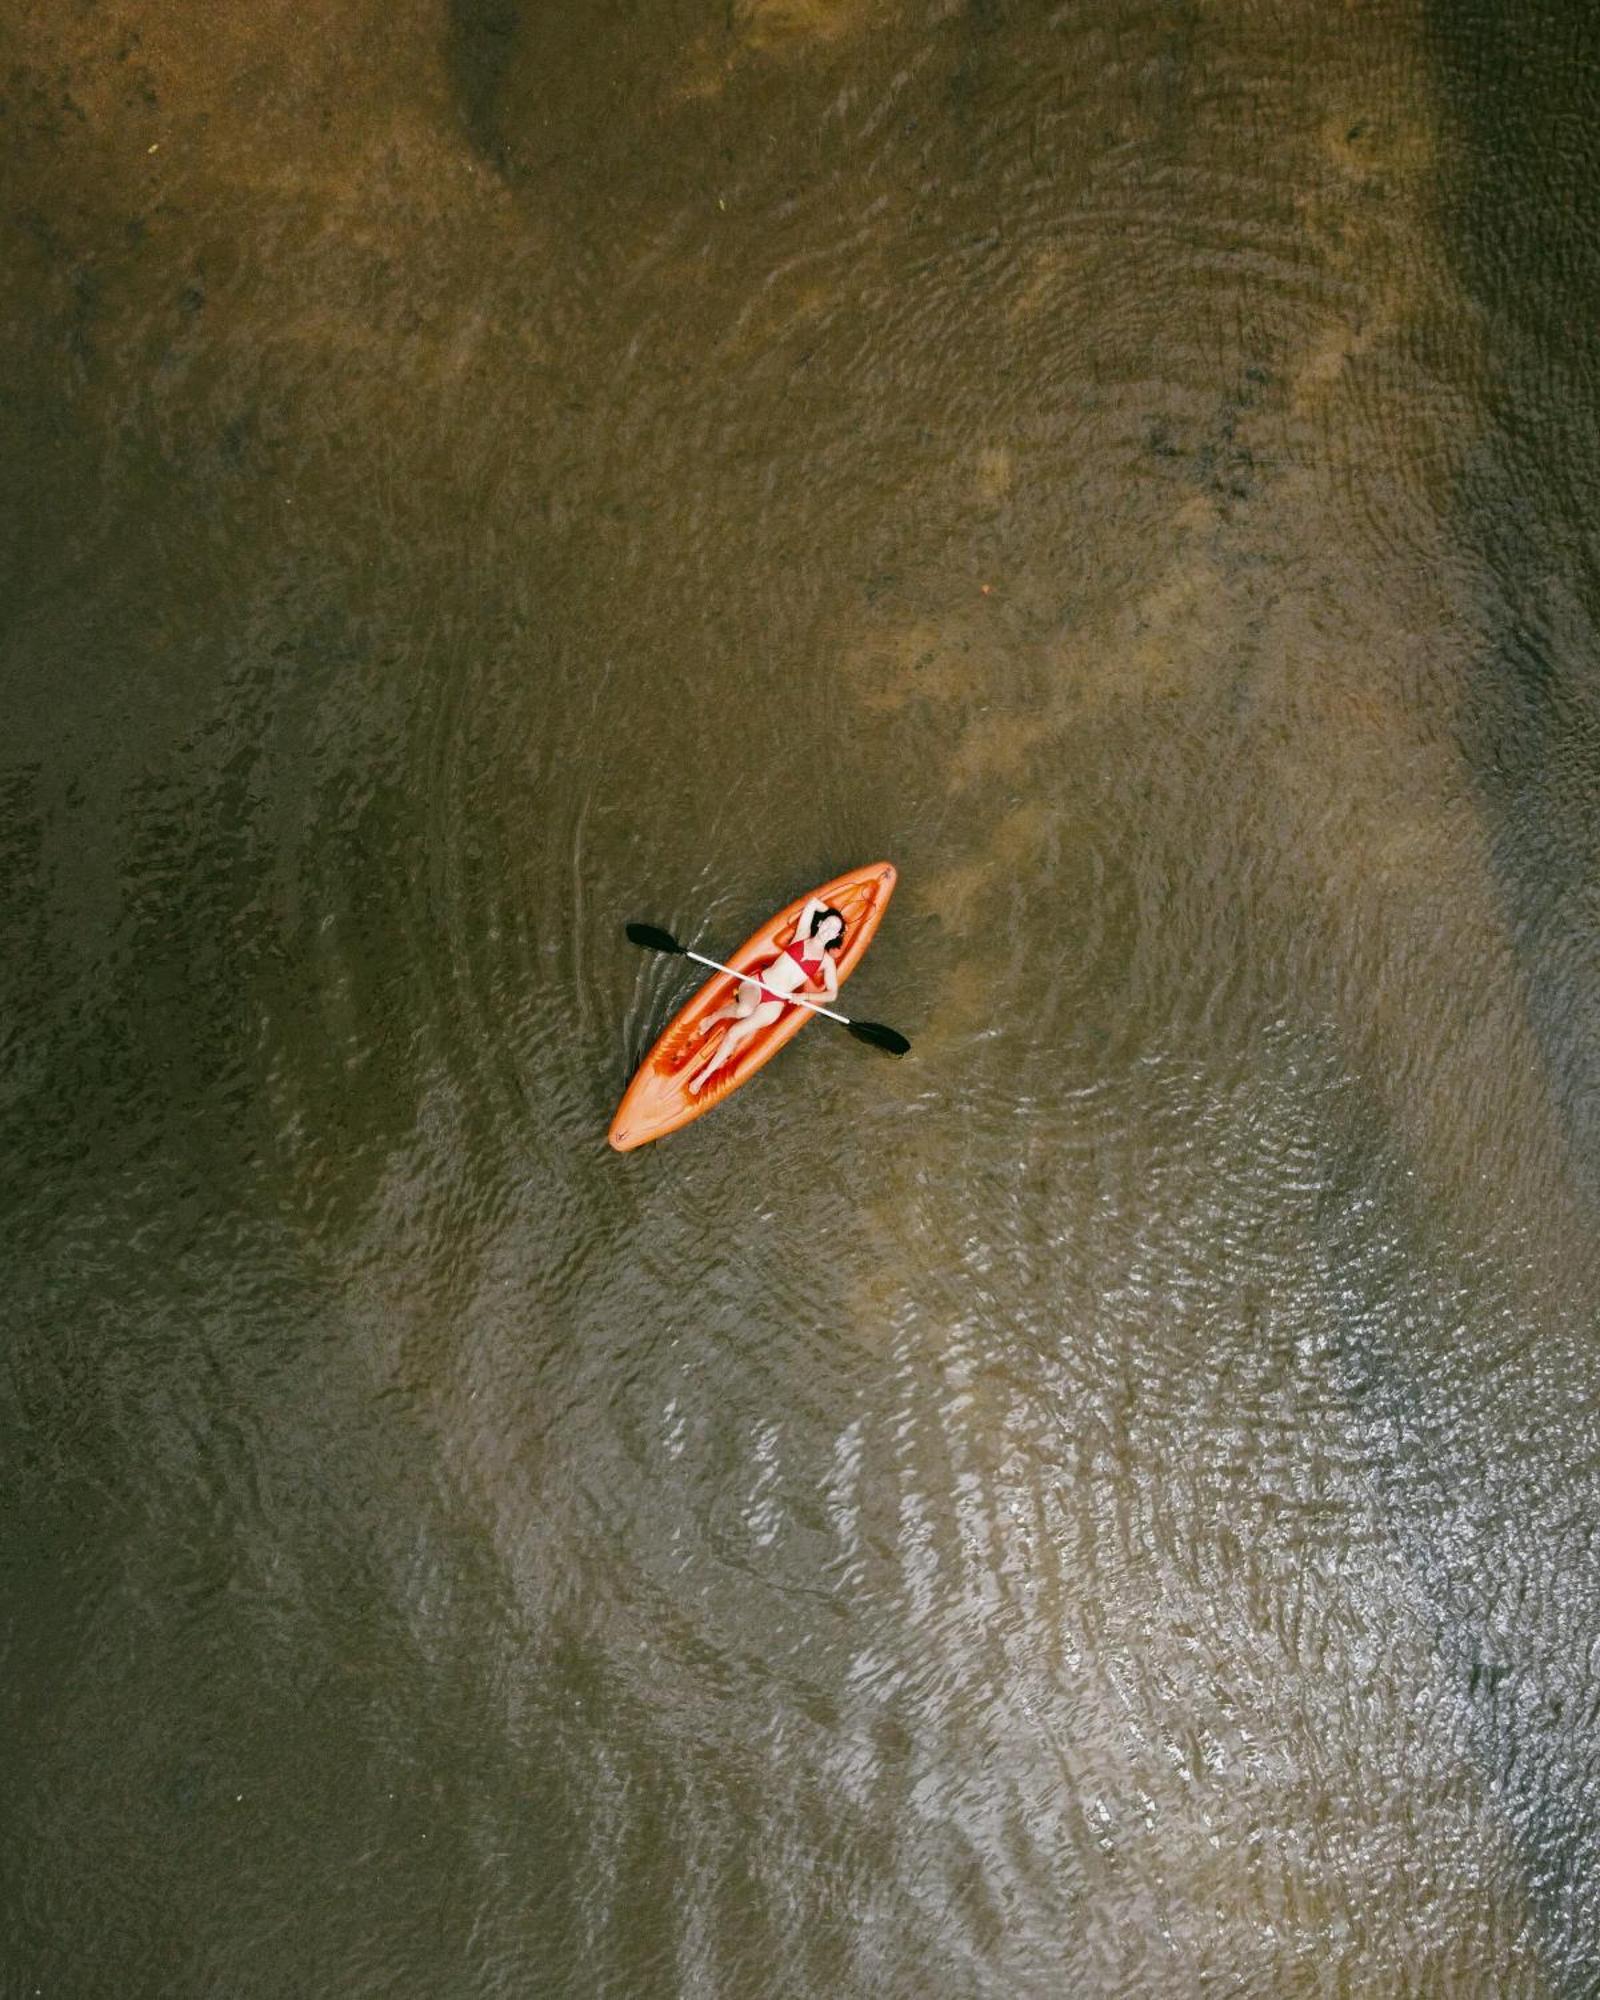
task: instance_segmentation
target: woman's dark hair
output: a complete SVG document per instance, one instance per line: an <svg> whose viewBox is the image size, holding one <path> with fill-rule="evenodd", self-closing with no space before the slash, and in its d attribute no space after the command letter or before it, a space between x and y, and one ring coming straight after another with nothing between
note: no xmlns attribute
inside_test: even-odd
<svg viewBox="0 0 1600 2000"><path fill-rule="evenodd" d="M809 935L815 938L819 925L828 917L833 917L839 922L839 933L824 946L826 950L836 952L842 944L847 930L846 922L841 912L831 906L824 906L812 920Z"/></svg>

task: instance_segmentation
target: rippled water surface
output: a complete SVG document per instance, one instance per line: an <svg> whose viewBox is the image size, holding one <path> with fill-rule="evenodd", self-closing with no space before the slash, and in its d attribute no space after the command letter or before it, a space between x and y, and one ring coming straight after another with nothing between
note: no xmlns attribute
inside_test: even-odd
<svg viewBox="0 0 1600 2000"><path fill-rule="evenodd" d="M1599 491L1600 59L1581 8L1307 0L659 0L101 5L5 8L0 613L6 1811L0 1829L0 1981L6 1995L850 1996L1585 1995L1600 1990L1600 945ZM902 887L848 998L915 1042L899 1065L818 1026L702 1124L623 1160L602 1138L625 1079L691 980L621 937L642 916L718 950L815 881L887 855Z"/></svg>

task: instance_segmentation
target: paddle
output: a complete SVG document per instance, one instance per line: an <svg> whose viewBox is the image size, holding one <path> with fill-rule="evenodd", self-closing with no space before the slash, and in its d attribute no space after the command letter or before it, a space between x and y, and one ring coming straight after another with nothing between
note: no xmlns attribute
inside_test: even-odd
<svg viewBox="0 0 1600 2000"><path fill-rule="evenodd" d="M910 1050L909 1040L891 1027L872 1022L851 1019L796 994L779 994L752 975L743 973L681 945L669 932L643 922L631 921L625 925L626 935L636 945L662 953L686 956L706 966L729 974L775 999L809 1008L813 1012L844 1026L857 1040L899 1056Z"/></svg>

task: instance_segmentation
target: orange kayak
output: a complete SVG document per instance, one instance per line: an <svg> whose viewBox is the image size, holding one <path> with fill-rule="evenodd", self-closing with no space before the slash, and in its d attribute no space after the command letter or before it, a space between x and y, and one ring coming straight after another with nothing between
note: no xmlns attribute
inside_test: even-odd
<svg viewBox="0 0 1600 2000"><path fill-rule="evenodd" d="M608 1133L609 1144L618 1151L631 1151L694 1120L745 1083L813 1018L808 1008L792 1006L760 1033L694 1097L687 1088L688 1079L712 1046L703 1022L732 999L740 984L730 973L718 973L708 980L674 1017L647 1054L623 1096ZM841 986L854 969L874 935L895 886L898 871L882 861L837 877L782 909L725 961L736 971L759 974L793 938L798 918L812 896L837 909L846 921L844 941L834 960ZM708 1031L712 1037L727 1032L721 1023Z"/></svg>

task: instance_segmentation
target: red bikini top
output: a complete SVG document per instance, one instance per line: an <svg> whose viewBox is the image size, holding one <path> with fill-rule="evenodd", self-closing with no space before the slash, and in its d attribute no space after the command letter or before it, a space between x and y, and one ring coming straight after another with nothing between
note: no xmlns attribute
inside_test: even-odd
<svg viewBox="0 0 1600 2000"><path fill-rule="evenodd" d="M785 947L785 953L793 958L808 980L815 980L821 969L821 957L809 961L804 954L804 942L798 938Z"/></svg>

